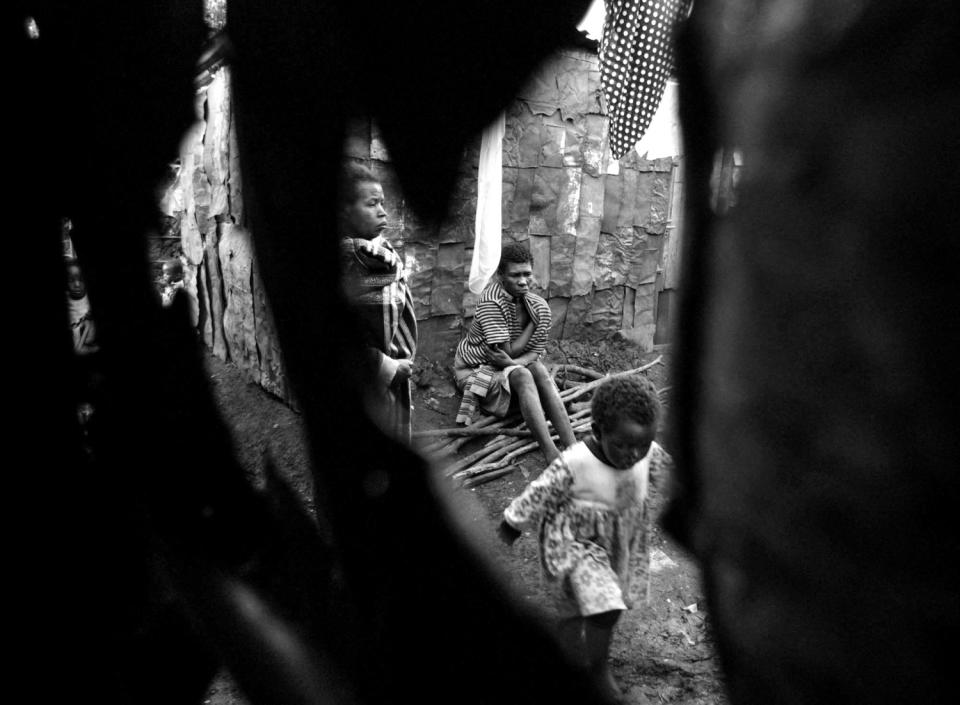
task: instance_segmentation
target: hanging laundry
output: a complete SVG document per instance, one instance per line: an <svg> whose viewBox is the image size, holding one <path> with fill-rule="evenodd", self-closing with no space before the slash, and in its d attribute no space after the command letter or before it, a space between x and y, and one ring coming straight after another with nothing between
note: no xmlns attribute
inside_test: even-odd
<svg viewBox="0 0 960 705"><path fill-rule="evenodd" d="M674 30L679 20L687 16L692 0L606 0L606 12L603 35L600 47L601 85L610 121L610 149L615 160L621 158L641 139L650 123L661 100L666 82L674 67L673 42Z"/></svg>
<svg viewBox="0 0 960 705"><path fill-rule="evenodd" d="M478 170L478 188L475 227L475 240L468 282L469 290L477 295L481 292L498 266L501 251L502 203L502 143L505 131L505 116L502 112L485 130L482 136Z"/></svg>
<svg viewBox="0 0 960 705"><path fill-rule="evenodd" d="M644 134L635 147L638 154L645 159L650 160L679 156L683 153L677 101L678 87L677 81L671 79L667 81L658 107Z"/></svg>

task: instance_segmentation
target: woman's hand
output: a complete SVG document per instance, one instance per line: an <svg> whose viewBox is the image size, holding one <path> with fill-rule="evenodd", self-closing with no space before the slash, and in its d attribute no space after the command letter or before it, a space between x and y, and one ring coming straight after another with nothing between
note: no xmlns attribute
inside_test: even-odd
<svg viewBox="0 0 960 705"><path fill-rule="evenodd" d="M398 393L405 388L412 375L413 367L413 362L408 359L399 359L397 366L396 371L387 388L394 393Z"/></svg>
<svg viewBox="0 0 960 705"><path fill-rule="evenodd" d="M396 371L394 375L393 382L394 384L403 382L407 380L411 377L413 369L413 364L412 360L406 359L399 359Z"/></svg>
<svg viewBox="0 0 960 705"><path fill-rule="evenodd" d="M505 351L497 347L489 346L488 349L491 364L499 369L503 369L516 363Z"/></svg>

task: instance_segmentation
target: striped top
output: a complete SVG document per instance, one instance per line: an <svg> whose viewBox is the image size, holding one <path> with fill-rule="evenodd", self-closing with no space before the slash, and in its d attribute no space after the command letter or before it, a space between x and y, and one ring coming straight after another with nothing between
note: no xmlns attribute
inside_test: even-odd
<svg viewBox="0 0 960 705"><path fill-rule="evenodd" d="M494 280L490 282L481 294L476 307L474 319L467 335L458 345L455 365L474 367L490 362L487 346L515 340L522 332L516 312L516 303L499 282ZM545 299L533 293L527 293L522 299L534 324L534 330L523 352L535 351L539 356L544 353L552 318L551 311Z"/></svg>

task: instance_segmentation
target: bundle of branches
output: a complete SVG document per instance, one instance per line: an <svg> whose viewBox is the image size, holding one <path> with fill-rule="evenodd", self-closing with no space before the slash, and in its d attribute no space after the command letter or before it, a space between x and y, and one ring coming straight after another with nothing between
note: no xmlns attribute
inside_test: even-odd
<svg viewBox="0 0 960 705"><path fill-rule="evenodd" d="M422 451L430 454L450 457L470 440L479 437L490 438L478 450L448 465L445 469L445 475L467 487L474 487L507 474L516 469L515 460L539 448L530 431L517 413L502 419L486 415L470 425L417 432L413 437L419 440L436 439L420 447ZM555 378L562 373L564 377L560 397L564 401L575 434L586 433L592 424L588 398L607 376L592 369L563 364L550 369ZM662 356L647 364L620 374L641 373L662 362ZM588 381L573 381L568 376L571 372ZM670 388L664 388L658 392L661 396ZM557 434L551 434L553 439L558 439Z"/></svg>

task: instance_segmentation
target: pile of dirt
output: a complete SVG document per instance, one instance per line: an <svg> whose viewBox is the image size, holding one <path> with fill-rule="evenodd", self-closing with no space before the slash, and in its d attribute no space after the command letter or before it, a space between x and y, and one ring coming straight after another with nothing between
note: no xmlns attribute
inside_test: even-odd
<svg viewBox="0 0 960 705"><path fill-rule="evenodd" d="M624 341L615 339L596 343L585 343L577 341L550 341L544 358L547 364L554 363L572 364L596 370L602 373L613 373L633 369L661 356L669 357L669 351L642 352L639 348ZM659 371L666 371L669 366L665 365Z"/></svg>

